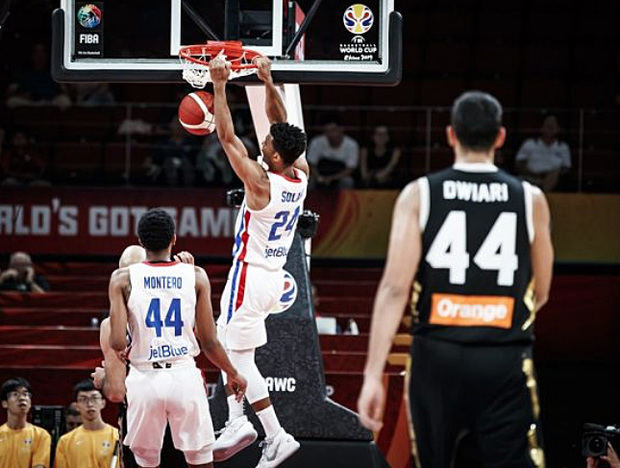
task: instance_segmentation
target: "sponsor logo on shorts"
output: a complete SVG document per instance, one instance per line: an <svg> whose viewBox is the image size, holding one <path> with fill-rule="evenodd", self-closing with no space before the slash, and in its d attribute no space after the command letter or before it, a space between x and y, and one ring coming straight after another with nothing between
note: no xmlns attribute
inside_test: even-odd
<svg viewBox="0 0 620 468"><path fill-rule="evenodd" d="M296 301L298 288L295 280L293 276L288 272L284 270L284 277L283 288L281 296L278 302L274 308L269 313L281 313L289 309Z"/></svg>
<svg viewBox="0 0 620 468"><path fill-rule="evenodd" d="M459 326L463 327L474 326L486 326L507 329L511 327L514 308L514 298L503 296L476 296L436 293L432 295L429 323L438 325Z"/></svg>

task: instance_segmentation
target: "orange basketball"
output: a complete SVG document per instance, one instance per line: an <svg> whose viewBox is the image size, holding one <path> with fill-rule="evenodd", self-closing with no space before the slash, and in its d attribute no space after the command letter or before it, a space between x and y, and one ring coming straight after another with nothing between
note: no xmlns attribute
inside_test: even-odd
<svg viewBox="0 0 620 468"><path fill-rule="evenodd" d="M215 118L213 112L213 102L214 98L212 94L204 91L197 91L189 94L184 97L179 106L178 113L179 121L188 132L194 135L207 135L211 133L216 129L215 124Z"/></svg>

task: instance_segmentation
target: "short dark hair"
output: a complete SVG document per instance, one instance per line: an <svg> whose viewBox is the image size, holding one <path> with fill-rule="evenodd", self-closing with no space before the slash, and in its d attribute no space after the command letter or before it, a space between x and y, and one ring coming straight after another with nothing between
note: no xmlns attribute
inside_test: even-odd
<svg viewBox="0 0 620 468"><path fill-rule="evenodd" d="M149 251L156 252L162 251L169 246L175 233L175 224L171 216L164 210L160 208L153 208L144 213L140 219L138 225L138 236L144 248Z"/></svg>
<svg viewBox="0 0 620 468"><path fill-rule="evenodd" d="M287 166L292 165L305 150L307 138L305 133L299 128L293 125L286 123L275 123L271 125L270 134L272 136L274 148L284 160Z"/></svg>
<svg viewBox="0 0 620 468"><path fill-rule="evenodd" d="M479 91L469 91L460 95L454 102L451 113L451 124L461 145L465 148L476 151L489 151L493 147L502 123L502 107L498 100L490 94Z"/></svg>
<svg viewBox="0 0 620 468"><path fill-rule="evenodd" d="M73 389L74 395L74 401L77 401L78 393L81 392L87 392L96 391L101 394L100 390L96 388L92 379L86 379L79 382L75 385Z"/></svg>
<svg viewBox="0 0 620 468"><path fill-rule="evenodd" d="M29 383L26 379L19 377L9 379L4 382L0 388L0 401L8 401L8 394L20 388L26 388L27 391L31 393L31 387Z"/></svg>
<svg viewBox="0 0 620 468"><path fill-rule="evenodd" d="M79 411L74 407L70 405L65 408L65 416L79 416L81 415ZM82 391L84 390L79 390ZM77 397L77 392L76 395Z"/></svg>

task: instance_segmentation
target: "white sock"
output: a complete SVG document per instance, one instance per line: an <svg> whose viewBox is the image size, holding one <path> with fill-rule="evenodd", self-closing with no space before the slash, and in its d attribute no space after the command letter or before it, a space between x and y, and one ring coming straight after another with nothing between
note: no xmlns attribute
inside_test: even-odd
<svg viewBox="0 0 620 468"><path fill-rule="evenodd" d="M278 433L281 427L272 404L266 408L256 413L262 425L265 432L267 438L271 439Z"/></svg>
<svg viewBox="0 0 620 468"><path fill-rule="evenodd" d="M243 416L244 413L243 402L244 401L238 402L234 394L227 397L227 400L229 412L228 420L231 421L239 417Z"/></svg>

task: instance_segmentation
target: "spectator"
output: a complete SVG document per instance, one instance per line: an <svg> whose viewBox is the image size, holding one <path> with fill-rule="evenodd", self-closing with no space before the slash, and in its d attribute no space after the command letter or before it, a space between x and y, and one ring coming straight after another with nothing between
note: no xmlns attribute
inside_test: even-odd
<svg viewBox="0 0 620 468"><path fill-rule="evenodd" d="M357 142L352 138L344 134L343 128L333 119L326 124L322 135L314 137L309 144L306 158L312 167L311 173L317 186L326 187L353 188L353 174L359 165L359 147Z"/></svg>
<svg viewBox="0 0 620 468"><path fill-rule="evenodd" d="M169 139L160 146L156 151L152 161L153 167L150 168L150 173L153 179L156 179L163 170L167 185L172 186L178 185L182 176L184 186L192 186L195 178L195 169L194 164L196 156L197 147L186 133L176 116L171 119L169 126L170 134Z"/></svg>
<svg viewBox="0 0 620 468"><path fill-rule="evenodd" d="M10 145L6 150L2 152L1 162L2 170L2 185L7 186L19 186L23 185L36 186L46 186L50 183L42 179L45 169L45 163L41 154L28 138L24 131L15 131L12 137Z"/></svg>
<svg viewBox="0 0 620 468"><path fill-rule="evenodd" d="M82 416L83 425L64 435L60 438L56 449L55 468L78 468L86 466L95 466L110 467L114 452L118 453L117 446L119 439L118 429L104 422L101 415L101 411L105 406L106 402L100 391L95 388L92 380L88 379L80 382L74 387L75 396L78 410ZM86 459L89 463L85 464Z"/></svg>
<svg viewBox="0 0 620 468"><path fill-rule="evenodd" d="M65 409L65 421L66 431L64 432L69 432L75 429L81 425L82 421L80 413L75 402L73 402Z"/></svg>
<svg viewBox="0 0 620 468"><path fill-rule="evenodd" d="M4 467L19 467L50 468L50 457L51 435L44 429L26 422L32 403L32 394L30 385L25 379L17 377L4 382L0 388L0 400L3 408L7 410L7 422L0 427L0 465Z"/></svg>
<svg viewBox="0 0 620 468"><path fill-rule="evenodd" d="M23 71L15 76L14 82L9 85L7 92L7 107L42 105L55 105L61 108L70 107L71 101L66 93L65 89L53 80L50 73L48 45L43 44L35 44L32 50L31 61L31 69Z"/></svg>
<svg viewBox="0 0 620 468"><path fill-rule="evenodd" d="M586 468L603 468L603 466L609 466L609 468L620 468L620 459L617 454L612 445L608 442L607 450L607 454L605 456L597 457L587 457L586 462ZM607 463L601 464L599 460L602 460Z"/></svg>
<svg viewBox="0 0 620 468"><path fill-rule="evenodd" d="M564 142L558 140L559 127L557 119L554 115L549 115L544 120L541 130L541 137L537 139L528 139L523 143L516 156L517 171L528 181L538 186L546 192L552 191L558 183L560 173L567 170L571 167L571 159L569 146Z"/></svg>
<svg viewBox="0 0 620 468"><path fill-rule="evenodd" d="M213 132L204 139L202 147L197 157L197 161L196 165L204 180L210 184L214 184L227 186L231 186L236 177L228 159L215 132ZM240 139L250 155L256 155L258 151L256 146L248 136L239 136Z"/></svg>
<svg viewBox="0 0 620 468"><path fill-rule="evenodd" d="M15 252L10 257L8 269L0 274L0 291L12 291L27 292L44 293L49 290L49 284L46 278L42 275L36 274L33 265L30 255L24 252Z"/></svg>
<svg viewBox="0 0 620 468"><path fill-rule="evenodd" d="M362 148L360 152L360 169L362 181L365 187L373 188L392 187L394 180L394 171L397 166L401 156L401 150L393 145L390 140L390 135L386 126L379 126L374 129L373 138L373 143L367 148Z"/></svg>
<svg viewBox="0 0 620 468"><path fill-rule="evenodd" d="M70 85L70 90L73 96L73 100L75 104L85 106L93 106L114 104L117 101L111 91L108 83L86 82Z"/></svg>

